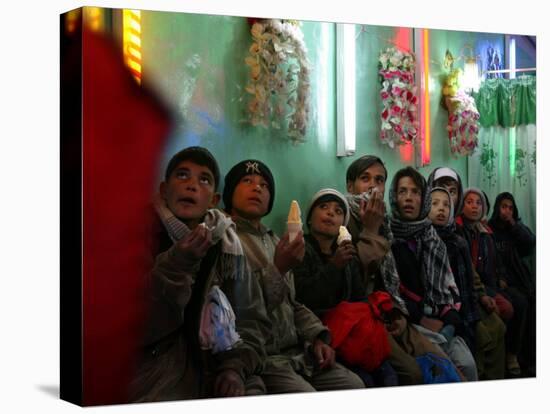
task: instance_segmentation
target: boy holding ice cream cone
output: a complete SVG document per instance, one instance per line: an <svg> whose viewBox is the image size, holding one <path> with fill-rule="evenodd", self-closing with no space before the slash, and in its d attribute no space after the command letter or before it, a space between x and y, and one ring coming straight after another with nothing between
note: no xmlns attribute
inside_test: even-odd
<svg viewBox="0 0 550 414"><path fill-rule="evenodd" d="M271 172L265 164L257 160L244 160L233 167L226 176L223 197L226 212L230 214L237 226L237 232L253 274L257 277L261 284L264 298L272 325L272 333L266 344L267 356L261 376L269 393L305 392L312 391L363 388L363 383L355 374L335 362L334 350L330 346L330 332L313 312L295 300L294 280L292 271L303 259L305 246L302 232L298 231L293 241L290 240L288 231L281 240L269 229L262 224L261 219L270 212L273 205L275 190L275 183ZM301 220L298 213L299 209L295 205L290 213L290 223L299 224Z"/></svg>

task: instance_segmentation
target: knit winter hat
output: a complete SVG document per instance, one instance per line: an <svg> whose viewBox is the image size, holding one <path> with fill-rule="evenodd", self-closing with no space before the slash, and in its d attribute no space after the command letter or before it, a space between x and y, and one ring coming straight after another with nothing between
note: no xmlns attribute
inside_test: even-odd
<svg viewBox="0 0 550 414"><path fill-rule="evenodd" d="M375 156L370 155L366 155L359 158L352 163L348 168L346 174L346 183L352 182L356 180L361 174L365 170L374 164L379 163L384 169L385 173L385 177L387 180L387 170L384 164L381 159Z"/></svg>
<svg viewBox="0 0 550 414"><path fill-rule="evenodd" d="M482 191L478 188L474 187L470 187L465 190L464 193L463 201L465 200L468 194L473 193L477 194L480 198L482 203L482 213L481 218L480 220L484 218L487 214L487 206L486 199ZM461 209L459 213L460 214L464 213L463 212L463 204L462 202Z"/></svg>
<svg viewBox="0 0 550 414"><path fill-rule="evenodd" d="M255 174L260 175L268 182L270 195L268 209L265 215L269 214L273 206L275 195L275 184L274 179L270 170L265 164L260 161L252 159L244 160L232 167L225 177L225 181L223 193L223 199L226 213L231 213L232 207L232 202L233 194L237 185L244 176Z"/></svg>
<svg viewBox="0 0 550 414"><path fill-rule="evenodd" d="M343 194L338 191L334 189L327 188L319 191L314 195L310 202L307 215L306 221L309 227L309 222L312 213L315 207L324 202L334 201L338 202L344 211L344 219L343 226L347 226L350 216L350 209L346 198Z"/></svg>
<svg viewBox="0 0 550 414"><path fill-rule="evenodd" d="M459 182L458 175L453 169L446 167L441 167L436 169L435 169L433 173L434 175L433 177L434 181L439 179L440 178L448 177L452 178L456 181Z"/></svg>
<svg viewBox="0 0 550 414"><path fill-rule="evenodd" d="M208 167L213 174L215 183L214 184L215 190L217 191L220 181L220 173L217 161L210 152L206 148L198 146L192 146L184 149L175 154L170 160L165 171L165 181L168 181L172 173L182 161L189 160L199 165Z"/></svg>

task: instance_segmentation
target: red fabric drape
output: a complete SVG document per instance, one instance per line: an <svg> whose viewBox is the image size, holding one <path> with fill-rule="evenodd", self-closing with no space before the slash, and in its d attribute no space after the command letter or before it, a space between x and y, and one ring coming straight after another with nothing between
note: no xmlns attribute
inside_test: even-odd
<svg viewBox="0 0 550 414"><path fill-rule="evenodd" d="M169 126L169 117L160 104L133 80L122 61L122 54L108 40L84 31L82 49L82 127L83 241L83 405L109 404L126 402L128 384L132 375L142 334L146 305L144 301L147 275L151 267L150 240L150 201L159 160Z"/></svg>

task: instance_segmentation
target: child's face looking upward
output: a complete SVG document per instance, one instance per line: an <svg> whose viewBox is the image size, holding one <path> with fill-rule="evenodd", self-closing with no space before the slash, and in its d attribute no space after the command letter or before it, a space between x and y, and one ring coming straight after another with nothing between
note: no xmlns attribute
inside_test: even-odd
<svg viewBox="0 0 550 414"><path fill-rule="evenodd" d="M347 183L347 190L350 194L354 194L358 195L366 192L370 192L376 187L381 194L384 194L385 189L386 173L383 166L380 163L376 162L366 169L357 177L355 181L351 181Z"/></svg>
<svg viewBox="0 0 550 414"><path fill-rule="evenodd" d="M220 197L215 191L215 187L214 176L208 167L197 164L190 160L184 160L174 169L167 181L161 183L160 190L162 197L173 214L192 228L201 222L208 209L215 207L218 202Z"/></svg>
<svg viewBox="0 0 550 414"><path fill-rule="evenodd" d="M448 194L442 191L432 191L432 200L431 209L429 215L430 219L434 225L443 226L447 224L449 219L450 211L450 200Z"/></svg>

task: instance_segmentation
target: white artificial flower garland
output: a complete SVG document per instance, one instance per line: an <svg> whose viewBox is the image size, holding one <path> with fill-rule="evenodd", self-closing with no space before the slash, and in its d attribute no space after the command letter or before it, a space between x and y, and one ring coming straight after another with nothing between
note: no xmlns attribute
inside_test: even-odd
<svg viewBox="0 0 550 414"><path fill-rule="evenodd" d="M253 23L251 30L253 42L249 49L249 54L245 60L250 69L250 78L245 90L251 95L248 104L248 120L255 126L272 127L278 129L288 122L288 134L293 143L304 142L309 115L310 64L307 58L307 50L303 40L303 34L299 27L296 23L274 19Z"/></svg>

